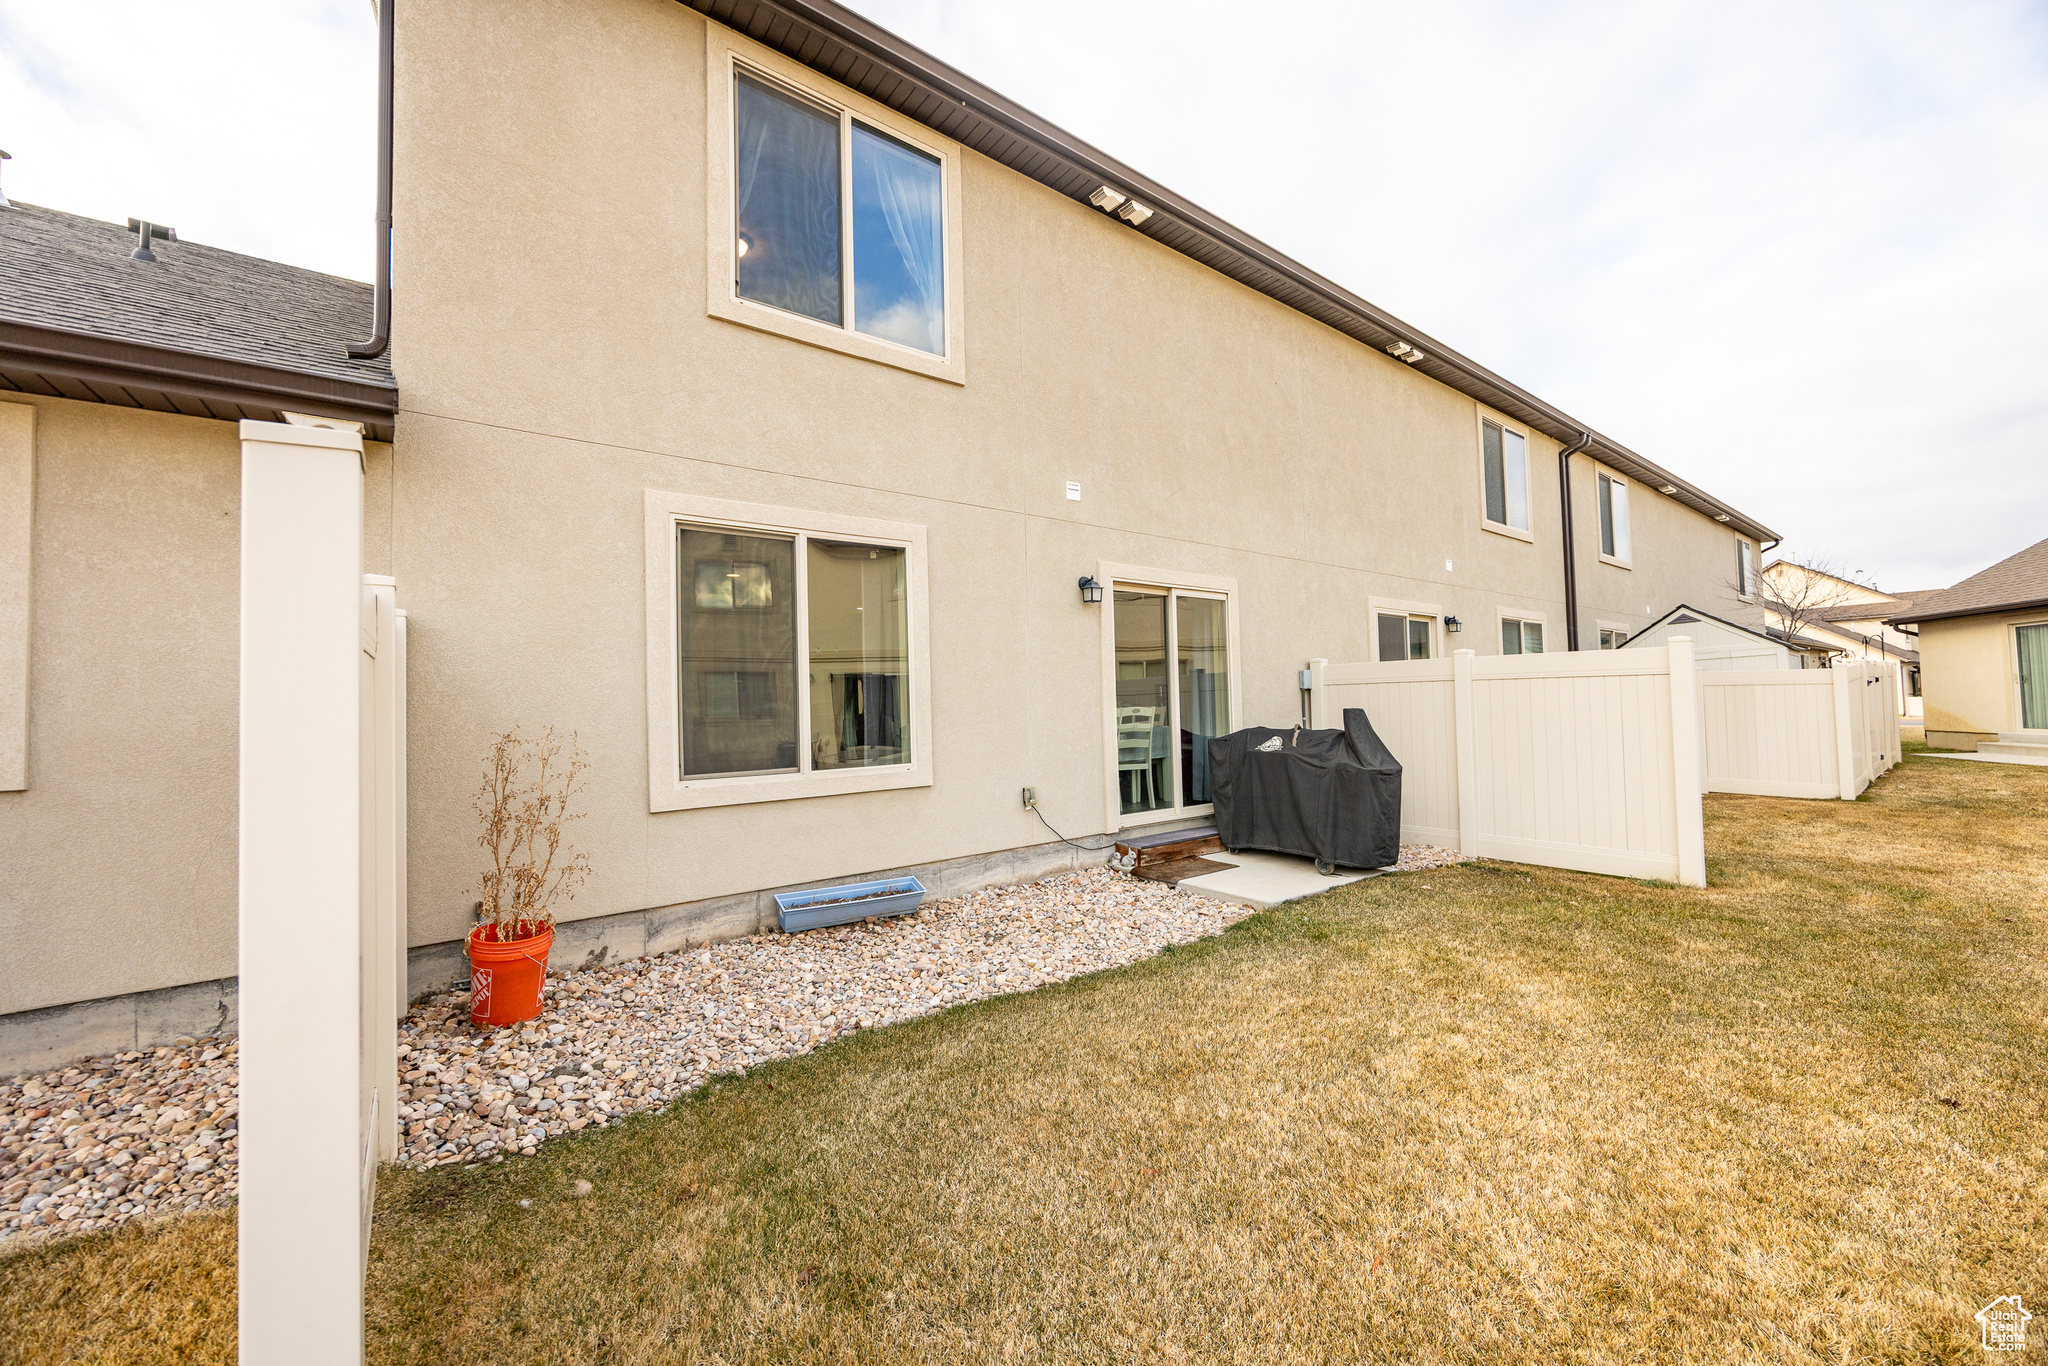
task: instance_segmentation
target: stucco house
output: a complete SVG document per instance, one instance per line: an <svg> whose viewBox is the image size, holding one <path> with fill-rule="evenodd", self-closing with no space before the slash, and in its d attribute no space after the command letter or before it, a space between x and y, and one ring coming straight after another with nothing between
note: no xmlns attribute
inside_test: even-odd
<svg viewBox="0 0 2048 1366"><path fill-rule="evenodd" d="M1890 617L1939 590L1926 589L1895 592L1789 560L1776 560L1762 570L1761 596L1770 633L1793 644L1800 637L1810 665L1822 664L1827 658L1870 659L1899 664L1895 706L1902 725L1922 725L1922 689L1917 638L1889 624Z"/></svg>
<svg viewBox="0 0 2048 1366"><path fill-rule="evenodd" d="M594 764L581 835L597 874L558 933L557 962L664 950L771 926L775 889L913 869L940 893L1095 862L1082 837L1206 822L1206 739L1245 725L1294 723L1304 662L1581 648L1639 630L1683 601L1761 631L1754 564L1771 528L845 9L817 0L585 0L541 8L454 1L396 7L390 198L401 276L383 314L370 287L25 205L0 214L0 575L0 913L17 955L0 988L0 1067L147 1043L230 1020L236 967L237 418L359 422L366 433L365 568L393 578L409 623L409 928L414 991L461 976L476 865L471 797L487 739L517 721L575 730ZM389 353L349 355L388 319Z"/></svg>
<svg viewBox="0 0 2048 1366"><path fill-rule="evenodd" d="M2048 540L2043 540L1942 591L1916 597L1906 610L1888 618L1889 627L1911 633L1918 642L1925 699L1927 744L1938 748L1967 749L1986 744L2018 748L2048 760Z"/></svg>

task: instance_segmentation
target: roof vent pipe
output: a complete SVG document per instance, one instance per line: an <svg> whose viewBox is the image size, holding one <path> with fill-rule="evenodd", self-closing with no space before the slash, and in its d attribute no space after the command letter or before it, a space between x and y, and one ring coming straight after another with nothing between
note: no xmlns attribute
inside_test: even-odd
<svg viewBox="0 0 2048 1366"><path fill-rule="evenodd" d="M0 208L11 208L12 206L5 195L4 190L0 190ZM0 150L0 164L11 159L11 155L3 150Z"/></svg>
<svg viewBox="0 0 2048 1366"><path fill-rule="evenodd" d="M389 347L391 300L393 113L393 77L395 38L395 0L376 0L379 36L377 219L375 238L376 274L373 296L373 334L367 341L348 345L347 356L364 360L382 355Z"/></svg>
<svg viewBox="0 0 2048 1366"><path fill-rule="evenodd" d="M178 240L174 229L131 217L128 221L128 229L137 234L137 245L130 255L130 259L147 263L156 263L158 259L151 250L151 239L170 242Z"/></svg>
<svg viewBox="0 0 2048 1366"><path fill-rule="evenodd" d="M1581 430L1574 442L1560 450L1558 467L1560 480L1561 528L1565 589L1566 642L1568 651L1576 651L1580 648L1573 520L1573 509L1569 461L1572 456L1587 449L1593 441L1592 432Z"/></svg>

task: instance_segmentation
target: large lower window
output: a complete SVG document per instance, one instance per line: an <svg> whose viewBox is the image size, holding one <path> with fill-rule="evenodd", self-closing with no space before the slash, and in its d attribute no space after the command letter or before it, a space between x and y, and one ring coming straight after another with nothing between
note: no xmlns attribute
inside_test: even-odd
<svg viewBox="0 0 2048 1366"><path fill-rule="evenodd" d="M930 780L922 528L908 525L654 492L648 493L650 766L652 809L664 810L928 784Z"/></svg>
<svg viewBox="0 0 2048 1366"><path fill-rule="evenodd" d="M1120 585L1114 591L1114 738L1119 810L1124 815L1182 810L1211 804L1209 741L1232 730L1227 600L1218 594Z"/></svg>
<svg viewBox="0 0 2048 1366"><path fill-rule="evenodd" d="M734 283L737 296L937 356L946 354L943 175L941 159L853 117L851 113L740 69L734 75Z"/></svg>
<svg viewBox="0 0 2048 1366"><path fill-rule="evenodd" d="M819 770L909 763L912 740L906 709L909 679L905 549L807 537L767 537L712 527L680 526L677 555L685 586L679 624L681 771L684 778ZM799 717L800 695L809 696L807 747ZM805 604L799 631L798 601Z"/></svg>

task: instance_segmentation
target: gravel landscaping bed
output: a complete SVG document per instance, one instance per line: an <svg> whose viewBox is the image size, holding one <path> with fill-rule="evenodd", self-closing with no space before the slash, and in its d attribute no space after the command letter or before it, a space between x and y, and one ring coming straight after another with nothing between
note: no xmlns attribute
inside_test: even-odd
<svg viewBox="0 0 2048 1366"><path fill-rule="evenodd" d="M1250 911L1102 869L927 903L917 914L791 935L773 933L549 978L542 1016L496 1032L469 1028L466 992L443 993L412 1007L400 1029L402 1163L426 1167L529 1152L546 1139L661 1106L713 1076L804 1053L838 1035L1133 962L1219 932ZM172 1047L120 1054L0 1083L0 1248L233 1202L237 1143L234 1039L181 1039ZM1455 851L1413 846L1403 848L1399 870L1421 870L1460 861Z"/></svg>

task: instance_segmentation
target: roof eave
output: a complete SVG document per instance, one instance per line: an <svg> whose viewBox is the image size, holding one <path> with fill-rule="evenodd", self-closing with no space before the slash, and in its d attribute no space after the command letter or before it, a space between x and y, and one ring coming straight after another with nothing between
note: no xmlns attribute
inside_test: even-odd
<svg viewBox="0 0 2048 1366"><path fill-rule="evenodd" d="M1565 444L1591 433L1587 456L1660 491L1668 486L1675 501L1760 541L1781 539L1778 533L1413 327L861 16L828 0L678 0L685 5L865 94L1081 203L1098 184L1108 183L1139 198L1155 212L1137 231L1378 350L1400 340L1423 350L1427 358L1412 368ZM1024 166L1002 144L1006 138L1028 144L1037 154ZM840 60L850 51L892 80Z"/></svg>
<svg viewBox="0 0 2048 1366"><path fill-rule="evenodd" d="M1990 604L1950 610L1905 614L1885 619L1888 625L1906 624L1966 617L2030 611L2048 607L2048 596L2030 599Z"/></svg>
<svg viewBox="0 0 2048 1366"><path fill-rule="evenodd" d="M391 440L399 393L394 386L354 381L98 335L17 322L0 321L0 375L21 392L208 418L278 420L287 411L362 423L371 439Z"/></svg>

